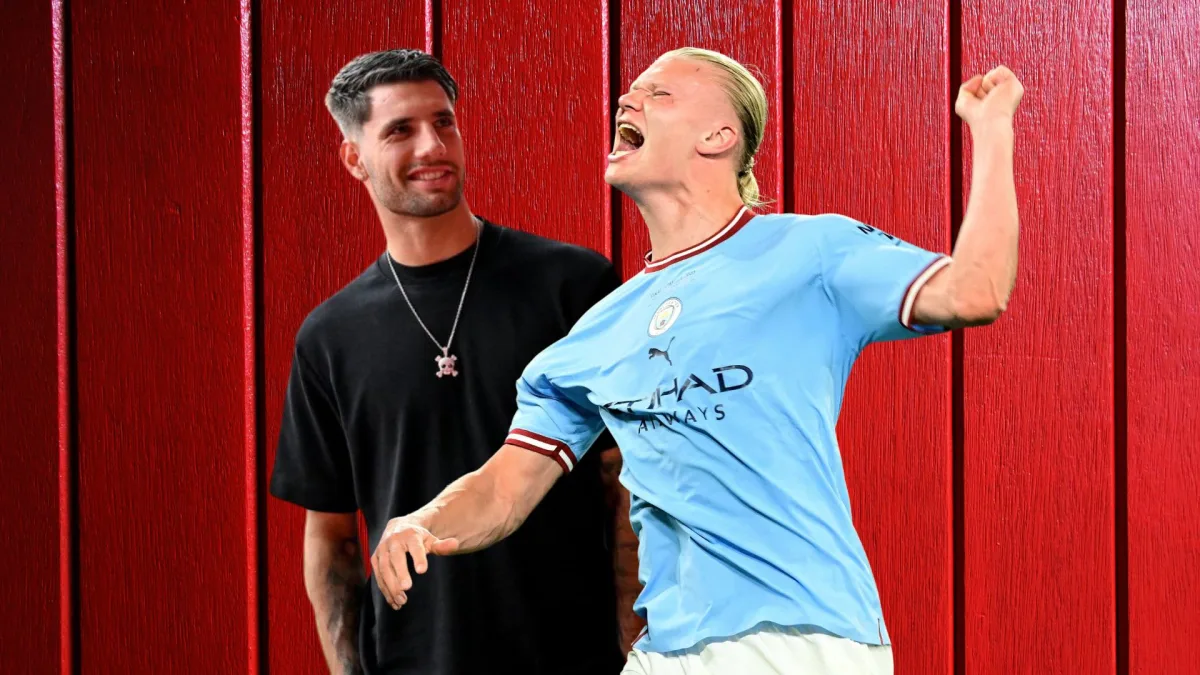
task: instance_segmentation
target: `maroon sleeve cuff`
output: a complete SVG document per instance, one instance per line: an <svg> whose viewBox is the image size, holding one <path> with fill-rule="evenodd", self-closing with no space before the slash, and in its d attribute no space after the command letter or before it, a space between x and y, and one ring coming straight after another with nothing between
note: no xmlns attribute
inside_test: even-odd
<svg viewBox="0 0 1200 675"><path fill-rule="evenodd" d="M504 443L532 451L551 458L558 463L565 473L569 473L578 461L567 444L543 435L521 429L511 429Z"/></svg>

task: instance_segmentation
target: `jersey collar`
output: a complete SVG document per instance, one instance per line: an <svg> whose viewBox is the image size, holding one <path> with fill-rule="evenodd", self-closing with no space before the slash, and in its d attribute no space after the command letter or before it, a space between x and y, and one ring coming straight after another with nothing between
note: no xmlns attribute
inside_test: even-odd
<svg viewBox="0 0 1200 675"><path fill-rule="evenodd" d="M651 261L652 251L645 254L644 258L646 265L644 271L649 274L663 269L671 265L704 252L729 238L739 230L757 214L743 206L730 222L723 228L707 239L686 249L677 252L656 261Z"/></svg>

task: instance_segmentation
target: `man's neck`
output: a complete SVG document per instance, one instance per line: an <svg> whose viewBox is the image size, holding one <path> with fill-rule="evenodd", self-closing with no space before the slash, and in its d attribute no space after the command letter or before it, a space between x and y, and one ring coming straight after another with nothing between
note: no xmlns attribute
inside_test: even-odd
<svg viewBox="0 0 1200 675"><path fill-rule="evenodd" d="M478 226L464 199L455 209L437 216L422 218L389 213L381 219L389 253L394 260L401 265L413 267L428 265L451 258L472 246L476 240Z"/></svg>
<svg viewBox="0 0 1200 675"><path fill-rule="evenodd" d="M685 189L672 192L638 196L635 200L647 225L652 249L651 261L657 261L707 240L730 223L744 205L738 193L691 191Z"/></svg>

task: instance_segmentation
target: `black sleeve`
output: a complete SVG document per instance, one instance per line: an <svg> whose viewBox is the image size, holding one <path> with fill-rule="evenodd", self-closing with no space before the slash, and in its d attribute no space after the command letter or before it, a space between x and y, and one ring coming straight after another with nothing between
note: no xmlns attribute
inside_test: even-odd
<svg viewBox="0 0 1200 675"><path fill-rule="evenodd" d="M286 396L278 445L270 486L271 495L313 511L349 513L358 509L354 491L348 448L340 419L327 387L297 349L294 355Z"/></svg>

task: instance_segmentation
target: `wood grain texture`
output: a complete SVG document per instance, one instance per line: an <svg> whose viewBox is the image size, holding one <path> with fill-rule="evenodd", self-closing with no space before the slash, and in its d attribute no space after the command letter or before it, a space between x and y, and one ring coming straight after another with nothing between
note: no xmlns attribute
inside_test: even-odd
<svg viewBox="0 0 1200 675"><path fill-rule="evenodd" d="M949 108L946 100L947 14L944 3L911 3L901 8L865 3L796 2L794 56L794 189L796 213L841 212L931 251L949 252ZM837 430L856 524L873 569L894 648L896 672L949 673L953 670L952 460L949 339L948 335L867 347L852 371ZM874 83L903 81L904 97L880 96Z"/></svg>
<svg viewBox="0 0 1200 675"><path fill-rule="evenodd" d="M242 387L239 61L238 2L137 5L119 3L71 3L75 160L79 433L81 673L210 672L238 672L246 667L243 402Z"/></svg>
<svg viewBox="0 0 1200 675"><path fill-rule="evenodd" d="M501 224L609 253L611 236L604 212L610 193L603 179L608 142L604 126L608 97L605 80L602 0L566 3L553 0L499 0L485 3L465 0L443 0L443 62L463 87L457 110L467 155L467 197L474 211Z"/></svg>
<svg viewBox="0 0 1200 675"><path fill-rule="evenodd" d="M378 218L363 187L347 174L336 154L342 136L324 106L323 99L335 74L360 53L384 49L425 47L425 3L421 0L310 0L302 3L266 0L261 9L261 72L263 316L264 422L264 479L273 465L295 336L304 317L317 305L360 274L386 246ZM302 576L304 510L271 497L266 500L267 598L267 662L271 675L327 674Z"/></svg>
<svg viewBox="0 0 1200 675"><path fill-rule="evenodd" d="M1195 672L1200 661L1200 605L1193 600L1200 594L1200 512L1197 508L1196 487L1200 482L1200 456L1195 452L1200 431L1200 409L1195 402L1200 381L1200 273L1196 266L1200 235L1195 214L1200 180L1200 104L1194 96L1178 94L1193 89L1200 76L1200 49L1194 35L1200 23L1200 3L1178 1L1130 0L1127 13L1126 138L1126 262L1128 386L1128 546L1129 672L1136 675Z"/></svg>
<svg viewBox="0 0 1200 675"><path fill-rule="evenodd" d="M783 180L781 98L784 85L777 80L780 67L778 44L780 32L780 4L773 0L750 0L735 3L724 0L623 0L620 9L620 81L613 83L619 93L627 92L630 84L664 52L687 46L711 49L725 54L756 72L765 89L769 105L767 130L756 159L755 175L763 197L776 201L759 211L778 211L782 208ZM648 233L638 210L630 199L622 196L621 264L626 279L644 268L643 257L650 248ZM606 142L604 153L612 149L610 137Z"/></svg>
<svg viewBox="0 0 1200 675"><path fill-rule="evenodd" d="M443 59L463 87L458 109L467 154L468 178L467 195L475 212L508 226L584 246L612 256L611 193L603 178L610 137L605 22L607 3L597 0L574 4L548 0L509 0L487 3L459 0L444 0ZM636 578L637 543L628 522L629 496L616 480L621 462L619 451L610 451L603 456L606 489L617 517L615 562L618 580L618 610L626 650L644 624L631 611L640 587Z"/></svg>
<svg viewBox="0 0 1200 675"><path fill-rule="evenodd" d="M260 197L256 180L258 167L256 92L258 83L255 37L257 31L256 0L240 0L239 14L241 145L242 300L243 380L243 439L245 456L243 461L244 515L243 534L247 553L245 570L246 596L246 675L259 675L264 657L262 651L263 623L260 581L264 550L260 528L260 502L264 493L260 479L260 463L258 367L260 296L258 237L260 230L256 206Z"/></svg>
<svg viewBox="0 0 1200 675"><path fill-rule="evenodd" d="M1013 69L1026 88L1016 122L1016 181L1022 228L1019 278L1007 312L994 326L966 331L964 338L964 500L965 666L969 673L1004 675L1023 673L1112 673L1115 667L1114 534L1112 88L1112 8L1109 2L1042 3L1031 0L971 0L962 9L962 79L1002 63ZM964 191L969 194L971 139L964 128Z"/></svg>
<svg viewBox="0 0 1200 675"><path fill-rule="evenodd" d="M0 470L10 488L0 492L0 540L19 544L0 557L0 633L9 647L0 650L0 672L43 674L59 671L58 484L58 420L56 298L55 183L51 6L49 2L13 4L0 23L0 77L11 94L0 98L0 117L8 131L0 139L0 213L4 214L0 234L0 331L5 340L0 355L0 426L4 431Z"/></svg>

